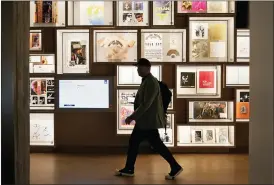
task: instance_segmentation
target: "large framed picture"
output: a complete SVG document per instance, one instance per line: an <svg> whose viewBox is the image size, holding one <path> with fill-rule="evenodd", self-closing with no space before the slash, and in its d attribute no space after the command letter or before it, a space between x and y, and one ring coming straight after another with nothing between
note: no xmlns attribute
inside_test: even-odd
<svg viewBox="0 0 274 185"><path fill-rule="evenodd" d="M94 50L94 62L136 62L137 60L137 30L94 30L94 43L95 41Z"/></svg>
<svg viewBox="0 0 274 185"><path fill-rule="evenodd" d="M184 29L167 29L169 30L161 29L142 29L141 32L141 57L146 58L152 62L186 62L186 30Z"/></svg>
<svg viewBox="0 0 274 185"><path fill-rule="evenodd" d="M249 89L236 89L236 121L239 122L248 122L250 117L250 105L249 101L250 101Z"/></svg>
<svg viewBox="0 0 274 185"><path fill-rule="evenodd" d="M149 7L149 2L147 1L142 1L124 0L118 0L117 3L117 13L118 11L117 18L117 25L120 26L149 26L149 17L148 19L149 14L148 5Z"/></svg>
<svg viewBox="0 0 274 185"><path fill-rule="evenodd" d="M141 83L142 79L138 74L137 69L135 66L119 65L117 67L117 86L139 86ZM160 65L152 65L151 67L151 71L152 75L158 79L160 82L162 78L162 66Z"/></svg>
<svg viewBox="0 0 274 185"><path fill-rule="evenodd" d="M248 30L237 30L237 62L249 62L250 58L250 31Z"/></svg>
<svg viewBox="0 0 274 185"><path fill-rule="evenodd" d="M220 98L221 94L221 67L220 65L216 66L187 66L177 65L176 73L176 90L177 98Z"/></svg>
<svg viewBox="0 0 274 185"><path fill-rule="evenodd" d="M30 30L29 45L29 50L32 51L41 51L42 49L42 30Z"/></svg>
<svg viewBox="0 0 274 185"><path fill-rule="evenodd" d="M54 78L46 78L40 77L42 78L30 78L30 109L42 110L44 109L45 110L54 109L55 95L55 89Z"/></svg>
<svg viewBox="0 0 274 185"><path fill-rule="evenodd" d="M68 24L69 26L73 25L90 26L98 26L109 25L113 25L113 2L111 1L96 0L94 1L68 1Z"/></svg>
<svg viewBox="0 0 274 185"><path fill-rule="evenodd" d="M155 0L157 1L153 1L153 25L174 25L174 1L170 0Z"/></svg>
<svg viewBox="0 0 274 185"><path fill-rule="evenodd" d="M30 54L29 59L29 73L55 73L55 55L53 54Z"/></svg>
<svg viewBox="0 0 274 185"><path fill-rule="evenodd" d="M232 101L189 101L189 122L233 122L234 120L234 105Z"/></svg>
<svg viewBox="0 0 274 185"><path fill-rule="evenodd" d="M30 145L33 146L54 146L54 113L30 113Z"/></svg>
<svg viewBox="0 0 274 185"><path fill-rule="evenodd" d="M189 61L192 62L234 62L234 17L190 17L189 20Z"/></svg>
<svg viewBox="0 0 274 185"><path fill-rule="evenodd" d="M57 73L59 74L70 73L89 73L89 31L88 29L85 29L81 30L57 30Z"/></svg>
<svg viewBox="0 0 274 185"><path fill-rule="evenodd" d="M227 65L226 68L226 86L249 86L249 82L250 74L249 76L250 71L249 66L241 66Z"/></svg>
<svg viewBox="0 0 274 185"><path fill-rule="evenodd" d="M30 1L30 27L65 27L65 20L66 8L65 1L47 1L40 0L36 1Z"/></svg>

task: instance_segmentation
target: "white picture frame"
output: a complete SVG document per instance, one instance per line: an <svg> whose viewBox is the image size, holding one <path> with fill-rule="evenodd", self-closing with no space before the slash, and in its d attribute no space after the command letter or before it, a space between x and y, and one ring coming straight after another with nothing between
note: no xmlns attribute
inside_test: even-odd
<svg viewBox="0 0 274 185"><path fill-rule="evenodd" d="M248 89L236 89L236 122L249 122L250 116L250 95L249 97L250 90Z"/></svg>
<svg viewBox="0 0 274 185"><path fill-rule="evenodd" d="M30 54L29 59L29 73L55 73L55 54Z"/></svg>
<svg viewBox="0 0 274 185"><path fill-rule="evenodd" d="M174 1L170 0L155 0L157 1L153 1L153 25L157 26L162 25L174 25Z"/></svg>
<svg viewBox="0 0 274 185"><path fill-rule="evenodd" d="M203 143L203 130L201 129L193 129L191 132L192 136L191 134L191 139L192 143Z"/></svg>
<svg viewBox="0 0 274 185"><path fill-rule="evenodd" d="M250 70L249 66L243 66L227 65L226 68L226 79L225 83L227 87L236 86L242 86L244 87L249 86L250 80Z"/></svg>
<svg viewBox="0 0 274 185"><path fill-rule="evenodd" d="M29 45L29 50L32 51L41 51L42 49L42 30L30 30Z"/></svg>
<svg viewBox="0 0 274 185"><path fill-rule="evenodd" d="M237 32L237 62L250 62L250 30L245 29L241 30L238 29Z"/></svg>
<svg viewBox="0 0 274 185"><path fill-rule="evenodd" d="M216 138L215 129L210 128L208 129L209 128L204 128L203 131L203 143L214 143L216 142Z"/></svg>
<svg viewBox="0 0 274 185"><path fill-rule="evenodd" d="M175 128L174 130L175 119L175 115L171 113L168 113L167 115L167 119L170 119L170 126L169 128L167 124L166 133L165 132L165 128L162 128L158 129L160 137L164 144L168 147L174 147L175 145L174 136L174 132Z"/></svg>

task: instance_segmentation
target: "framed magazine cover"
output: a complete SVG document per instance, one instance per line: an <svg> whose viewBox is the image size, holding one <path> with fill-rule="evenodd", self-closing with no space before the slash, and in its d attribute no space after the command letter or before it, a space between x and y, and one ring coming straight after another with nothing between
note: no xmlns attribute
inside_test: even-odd
<svg viewBox="0 0 274 185"><path fill-rule="evenodd" d="M157 1L153 1L153 25L157 26L162 25L174 25L174 1L170 0L155 0Z"/></svg>

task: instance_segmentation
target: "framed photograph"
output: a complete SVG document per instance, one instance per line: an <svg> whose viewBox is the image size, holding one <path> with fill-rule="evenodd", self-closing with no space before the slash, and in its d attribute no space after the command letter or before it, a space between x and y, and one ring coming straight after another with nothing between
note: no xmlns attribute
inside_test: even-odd
<svg viewBox="0 0 274 185"><path fill-rule="evenodd" d="M117 86L139 86L141 83L142 79L138 74L137 69L135 66L119 65L117 67ZM162 66L160 65L152 65L151 67L151 71L152 75L158 79L160 82L162 78Z"/></svg>
<svg viewBox="0 0 274 185"><path fill-rule="evenodd" d="M30 34L29 47L30 51L41 51L42 49L42 30L30 30Z"/></svg>
<svg viewBox="0 0 274 185"><path fill-rule="evenodd" d="M174 147L174 121L175 123L174 118L174 114L167 114L167 128L165 133L165 128L161 128L157 130L159 130L160 137L164 144L168 147Z"/></svg>
<svg viewBox="0 0 274 185"><path fill-rule="evenodd" d="M249 66L237 66L227 65L226 68L226 86L249 86L250 80L249 82L250 74L249 76L250 71Z"/></svg>
<svg viewBox="0 0 274 185"><path fill-rule="evenodd" d="M74 73L89 73L89 32L88 28L83 30L57 30L57 74Z"/></svg>
<svg viewBox="0 0 274 185"><path fill-rule="evenodd" d="M215 129L210 129L204 128L203 131L203 143L214 143L216 142L215 133Z"/></svg>
<svg viewBox="0 0 274 185"><path fill-rule="evenodd" d="M137 60L137 30L94 30L94 43L95 41L94 50L94 62L136 62Z"/></svg>
<svg viewBox="0 0 274 185"><path fill-rule="evenodd" d="M174 108L174 90L172 89L168 89L172 92L172 96L171 101L169 105L167 110L173 110Z"/></svg>
<svg viewBox="0 0 274 185"><path fill-rule="evenodd" d="M168 0L155 0L157 1L153 1L153 25L174 25L174 1Z"/></svg>
<svg viewBox="0 0 274 185"><path fill-rule="evenodd" d="M29 72L32 73L55 73L55 55L53 54L30 54L29 59Z"/></svg>
<svg viewBox="0 0 274 185"><path fill-rule="evenodd" d="M55 97L55 91L54 78L44 78L40 77L42 78L30 78L30 109L33 110L52 110L54 109Z"/></svg>
<svg viewBox="0 0 274 185"><path fill-rule="evenodd" d="M234 62L234 17L190 17L189 20L189 61L192 62Z"/></svg>
<svg viewBox="0 0 274 185"><path fill-rule="evenodd" d="M47 1L40 0L36 1L30 1L30 27L65 27L65 20L66 8L65 1Z"/></svg>
<svg viewBox="0 0 274 185"><path fill-rule="evenodd" d="M113 2L111 1L96 0L94 1L68 1L68 25L71 26L75 25L78 26L98 26L109 25L113 25Z"/></svg>
<svg viewBox="0 0 274 185"><path fill-rule="evenodd" d="M161 29L142 29L141 32L141 39L142 43L141 48L141 57L146 58L152 62L186 62L186 30L184 29L167 29L169 30Z"/></svg>
<svg viewBox="0 0 274 185"><path fill-rule="evenodd" d="M248 30L237 30L237 62L249 62L250 60L250 31Z"/></svg>
<svg viewBox="0 0 274 185"><path fill-rule="evenodd" d="M52 113L30 113L30 145L33 146L54 146L54 114Z"/></svg>
<svg viewBox="0 0 274 185"><path fill-rule="evenodd" d="M201 129L193 129L192 132L192 143L203 143L203 130Z"/></svg>
<svg viewBox="0 0 274 185"><path fill-rule="evenodd" d="M147 1L142 1L124 0L118 0L117 3L117 13L118 11L117 20L117 25L120 26L149 26L149 20L148 15L149 17L149 12L148 8L149 2Z"/></svg>
<svg viewBox="0 0 274 185"><path fill-rule="evenodd" d="M216 128L216 142L221 144L225 144L229 143L229 135L228 128L226 127L222 127L220 128Z"/></svg>
<svg viewBox="0 0 274 185"><path fill-rule="evenodd" d="M239 122L244 121L248 122L250 117L250 107L249 102L250 100L249 89L236 89L236 121Z"/></svg>

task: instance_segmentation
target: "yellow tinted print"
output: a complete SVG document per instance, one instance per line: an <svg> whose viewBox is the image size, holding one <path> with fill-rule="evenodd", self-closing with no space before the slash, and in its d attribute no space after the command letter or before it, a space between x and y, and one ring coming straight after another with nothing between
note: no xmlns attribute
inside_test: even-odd
<svg viewBox="0 0 274 185"><path fill-rule="evenodd" d="M209 31L208 29L209 35L209 42L218 41L227 41L227 24L225 23L210 23L209 26Z"/></svg>

